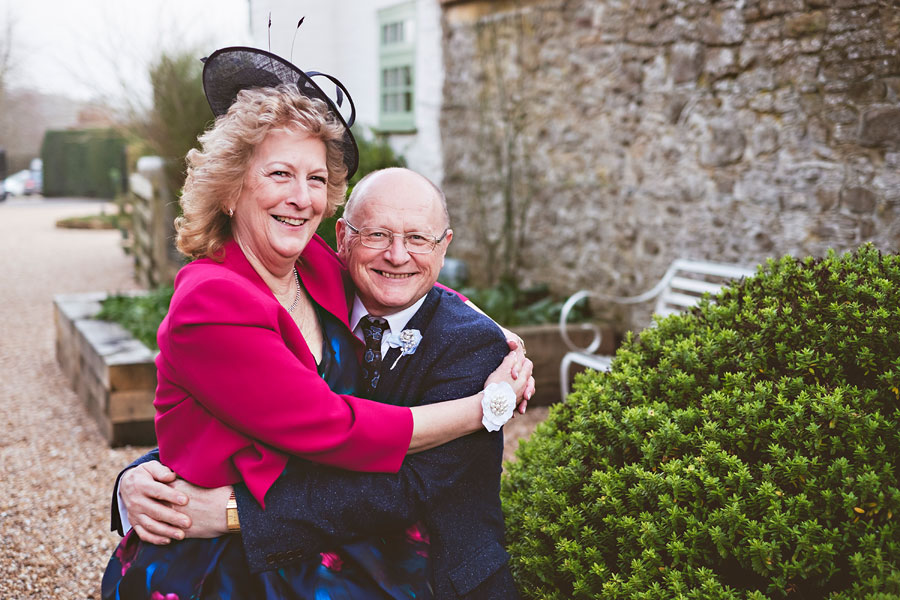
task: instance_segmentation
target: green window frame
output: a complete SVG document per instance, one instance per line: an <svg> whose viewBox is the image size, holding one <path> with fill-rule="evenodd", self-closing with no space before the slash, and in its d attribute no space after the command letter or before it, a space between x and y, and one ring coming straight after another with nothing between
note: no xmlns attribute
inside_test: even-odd
<svg viewBox="0 0 900 600"><path fill-rule="evenodd" d="M411 0L378 11L379 75L378 79L379 95L379 129L383 131L400 132L408 132L415 131L415 1Z"/></svg>

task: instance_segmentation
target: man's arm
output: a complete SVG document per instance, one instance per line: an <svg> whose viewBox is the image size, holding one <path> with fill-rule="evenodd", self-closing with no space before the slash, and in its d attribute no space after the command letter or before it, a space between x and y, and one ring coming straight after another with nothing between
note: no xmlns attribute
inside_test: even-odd
<svg viewBox="0 0 900 600"><path fill-rule="evenodd" d="M180 480L171 485L175 477L173 472L159 463L158 451L152 451L119 474L112 504L112 529L124 533L129 525L121 523L131 514L137 532L144 541L161 544L184 537L183 529L189 529L186 537L212 537L223 533L221 514L232 487L208 489L197 487ZM406 523L421 518L421 513L414 503L406 506L396 502L398 496L420 504L451 486L459 473L465 470L467 463L451 447L469 448L471 456L481 454L474 445L452 443L445 452L430 454L427 463L434 474L432 485L427 488L422 485L422 476L418 471L418 461L413 461L408 471L398 478L376 477L377 482L368 482L381 489L380 496L370 497L373 503L383 498L394 513L396 522ZM438 382L425 394L430 401L439 402L443 396L454 396L460 382L472 386L466 380L477 379L483 374L466 371L467 377L447 378ZM243 512L252 512L257 504L242 496L247 488L239 486L237 494ZM479 352L475 351L466 355L468 361L481 358ZM187 498L191 498L191 505L180 512L170 505L181 506L187 504ZM347 473L336 469L333 474L321 477L341 477ZM372 512L381 514L385 507L367 506ZM295 458L300 470L313 468ZM287 497L295 497L296 491L290 490L283 494ZM139 464L144 464L144 469L131 470ZM445 481L447 486L434 485ZM483 364L492 364L489 358ZM529 377L532 388L534 379ZM452 367L452 361L445 362Z"/></svg>
<svg viewBox="0 0 900 600"><path fill-rule="evenodd" d="M289 461L288 468L268 492L265 512L239 486L235 487L245 548L251 569L256 571L274 568L350 540L396 530L425 517L425 507L454 492L460 481L470 476L483 477L482 462L486 459L495 462L497 444L502 447L502 434L482 431L417 455L407 457L400 471L395 474L354 473L297 460ZM468 347L465 352L447 352L428 374L428 385L423 396L432 402L480 389L486 377L507 351L505 343L494 329L480 347ZM499 474L498 465L490 465L490 473Z"/></svg>
<svg viewBox="0 0 900 600"><path fill-rule="evenodd" d="M266 509L262 510L242 484L235 485L235 489L245 549L252 571L265 570L353 540L396 531L425 518L427 505L451 494L480 456L489 455L501 434L484 431L407 458L398 474L372 474L348 472L300 461L291 461L283 476L278 479L267 495Z"/></svg>
<svg viewBox="0 0 900 600"><path fill-rule="evenodd" d="M490 450L488 439L499 436L485 431L452 442L460 451L444 446L409 457L400 473L365 475L323 466L296 458L290 460L285 471L268 492L266 509L262 510L244 484L204 489L177 478L174 473L158 461L155 450L142 458L143 464L130 466L120 474L112 501L113 528L123 535L130 527L129 520L133 520L136 533L146 542L161 544L186 537L214 537L228 533L224 509L231 492L235 491L245 542L265 549L270 538L277 542L281 533L295 528L308 532L312 520L319 535L341 540L396 530L423 518L423 505L444 495L464 474L469 464L463 457L467 454L474 457ZM315 514L303 514L303 506L321 507L321 503L330 503L336 510L319 516L334 521L316 520ZM304 496L308 499L300 503L297 499Z"/></svg>

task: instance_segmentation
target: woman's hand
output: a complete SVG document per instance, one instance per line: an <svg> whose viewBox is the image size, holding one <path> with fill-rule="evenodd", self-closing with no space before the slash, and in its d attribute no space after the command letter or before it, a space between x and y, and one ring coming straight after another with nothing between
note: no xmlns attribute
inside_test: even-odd
<svg viewBox="0 0 900 600"><path fill-rule="evenodd" d="M158 461L150 461L137 466L125 472L120 479L118 493L124 505L128 520L141 540L145 542L160 545L168 544L172 539L184 539L184 530L191 526L191 520L176 508L188 504L188 497L168 485L176 480L176 474Z"/></svg>
<svg viewBox="0 0 900 600"><path fill-rule="evenodd" d="M523 356L526 354L526 350L524 340L518 334L498 324L498 326L506 339L510 350L519 350Z"/></svg>
<svg viewBox="0 0 900 600"><path fill-rule="evenodd" d="M525 359L526 350L524 340L517 334L494 321L500 329L507 341L510 350L515 351L519 356L520 361ZM532 396L535 390L535 379L529 374L528 381L528 387L525 391L524 396L519 398L519 402L516 407L521 414L525 414L527 407L527 402ZM489 316L470 300L464 302L474 310L490 318ZM485 382L485 386L494 381L490 378Z"/></svg>
<svg viewBox="0 0 900 600"><path fill-rule="evenodd" d="M516 394L517 410L522 414L526 413L527 403L535 391L535 382L532 375L533 365L532 361L526 358L523 349L513 347L517 344L514 340L510 340L509 344L513 351L509 353L503 361L488 378L485 382L485 387L491 383L508 382Z"/></svg>
<svg viewBox="0 0 900 600"><path fill-rule="evenodd" d="M524 340L516 333L503 327L498 325L506 338L509 349L516 352L520 361L524 361L526 352ZM529 389L525 391L524 399L517 404L517 409L521 414L525 414L527 407L527 403L531 398L535 390L535 380L531 375L529 381ZM486 384L490 383L490 379Z"/></svg>

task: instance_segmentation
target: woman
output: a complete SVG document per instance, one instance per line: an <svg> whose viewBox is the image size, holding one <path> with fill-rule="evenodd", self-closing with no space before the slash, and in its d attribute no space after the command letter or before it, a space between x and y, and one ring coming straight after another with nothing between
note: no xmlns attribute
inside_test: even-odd
<svg viewBox="0 0 900 600"><path fill-rule="evenodd" d="M271 54L241 47L217 51L206 62L203 85L215 113L228 109L200 139L202 148L188 153L188 174L182 199L184 215L178 222L178 249L198 259L180 271L169 313L160 328L156 426L162 461L190 482L210 488L243 481L262 506L266 492L284 468L289 454L352 470L396 471L406 453L426 449L481 428L482 395L412 409L375 403L349 396L356 383L356 343L347 326L347 298L338 259L314 233L323 216L332 213L345 194L347 174L356 169L356 145L338 112L302 72ZM121 543L104 576L103 597L193 597L202 589L203 596L304 597L303 585L315 585L315 566L292 573L250 577L243 564L240 540L230 537L184 542L161 548L141 544L131 535ZM512 354L486 382L507 381L520 399L528 387L530 364L516 365ZM359 589L351 597L380 597L380 591ZM514 380L510 370L520 368L521 376Z"/></svg>

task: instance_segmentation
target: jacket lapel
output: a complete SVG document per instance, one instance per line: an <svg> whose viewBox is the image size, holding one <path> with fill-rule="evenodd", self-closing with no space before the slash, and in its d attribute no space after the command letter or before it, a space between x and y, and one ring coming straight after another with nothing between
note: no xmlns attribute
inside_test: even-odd
<svg viewBox="0 0 900 600"><path fill-rule="evenodd" d="M385 401L406 406L412 406L420 403L420 399L413 397L402 389L415 379L416 374L421 371L421 354L428 344L427 329L433 317L440 302L440 291L436 288L432 288L426 296L425 302L406 325L406 329L418 329L423 336L416 353L399 358L401 354L401 348L390 348L383 359L381 373L376 392L377 397ZM396 360L396 367L392 368Z"/></svg>
<svg viewBox="0 0 900 600"><path fill-rule="evenodd" d="M306 290L316 303L336 317L342 322L349 327L349 314L353 295L348 292L345 282L347 271L335 253L322 239L316 235L312 237L297 263L298 274Z"/></svg>

